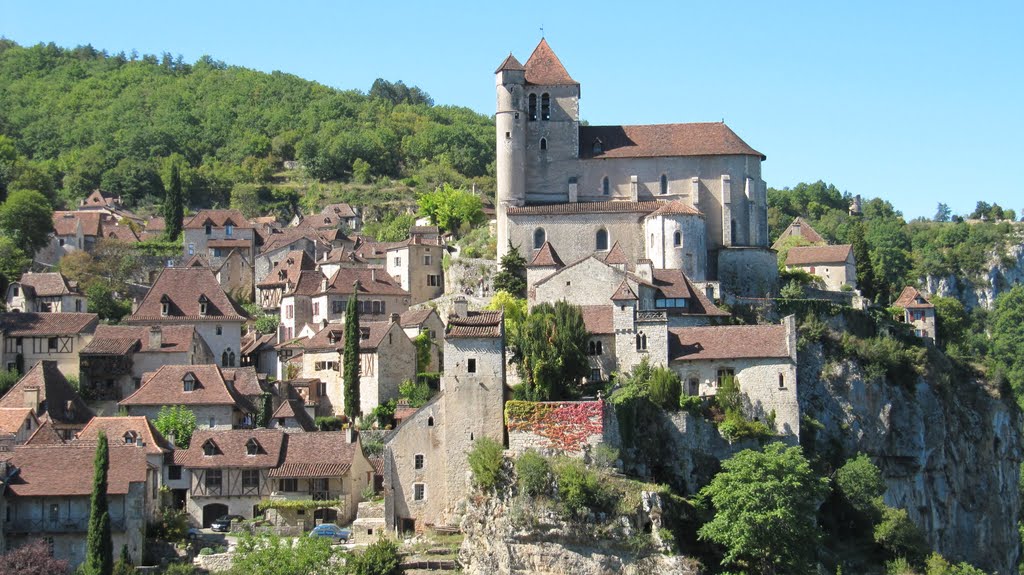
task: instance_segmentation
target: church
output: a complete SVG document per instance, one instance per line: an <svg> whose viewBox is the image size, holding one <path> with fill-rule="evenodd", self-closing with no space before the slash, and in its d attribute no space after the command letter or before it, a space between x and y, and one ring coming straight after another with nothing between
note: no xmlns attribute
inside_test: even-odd
<svg viewBox="0 0 1024 575"><path fill-rule="evenodd" d="M545 245L567 264L592 256L603 257L617 244L628 262L650 262L654 269L682 270L694 282L720 282L722 291L740 295L763 295L774 288L777 272L776 255L768 246L766 185L761 176L761 164L766 158L722 123L593 126L581 125L579 115L580 84L572 78L544 38L523 65L511 53L496 70L496 117L497 229L499 257L507 251L510 242L531 263Z"/></svg>

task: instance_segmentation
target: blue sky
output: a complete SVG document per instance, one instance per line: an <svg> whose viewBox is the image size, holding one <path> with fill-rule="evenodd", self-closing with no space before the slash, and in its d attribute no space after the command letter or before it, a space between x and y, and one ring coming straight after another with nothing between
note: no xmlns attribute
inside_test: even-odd
<svg viewBox="0 0 1024 575"><path fill-rule="evenodd" d="M725 120L748 143L768 156L762 174L771 187L823 179L848 192L888 199L909 218L933 215L938 201L948 203L956 214L971 211L978 199L1024 212L1024 187L1019 180L1024 148L1024 2L586 2L495 3L491 2L216 2L49 2L4 0L0 16L0 34L23 45L52 41L64 47L87 43L110 52L173 53L193 62L205 53L231 64L267 71L280 70L339 88L367 90L377 76L422 87L440 104L462 105L490 115L494 107L493 71L510 51L524 62L540 38L540 27L572 76L582 84L581 116L592 124L635 124Z"/></svg>

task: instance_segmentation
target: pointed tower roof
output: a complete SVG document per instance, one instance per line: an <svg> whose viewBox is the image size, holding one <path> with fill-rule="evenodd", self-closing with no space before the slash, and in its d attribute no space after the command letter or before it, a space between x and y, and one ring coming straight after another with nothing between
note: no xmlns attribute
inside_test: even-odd
<svg viewBox="0 0 1024 575"><path fill-rule="evenodd" d="M533 267L546 267L551 266L560 268L565 266L553 247L549 242L545 241L541 248L533 259L529 265Z"/></svg>
<svg viewBox="0 0 1024 575"><path fill-rule="evenodd" d="M579 83L572 79L545 39L542 39L527 61L525 67L527 83L541 85L579 85Z"/></svg>
<svg viewBox="0 0 1024 575"><path fill-rule="evenodd" d="M495 71L495 73L503 71L525 71L526 68L513 56L511 52L508 56Z"/></svg>
<svg viewBox="0 0 1024 575"><path fill-rule="evenodd" d="M634 291L630 287L624 278L620 285L614 294L612 295L611 300L615 301L630 300L636 300L638 299Z"/></svg>
<svg viewBox="0 0 1024 575"><path fill-rule="evenodd" d="M628 261L617 240L604 258L604 263L611 265L628 265Z"/></svg>

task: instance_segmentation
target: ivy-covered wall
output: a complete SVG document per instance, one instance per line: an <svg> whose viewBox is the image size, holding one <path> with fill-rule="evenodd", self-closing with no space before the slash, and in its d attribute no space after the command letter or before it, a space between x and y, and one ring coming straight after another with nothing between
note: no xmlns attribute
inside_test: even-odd
<svg viewBox="0 0 1024 575"><path fill-rule="evenodd" d="M610 435L611 431L605 423L605 401L599 400L574 402L540 402L510 401L505 403L505 421L508 433L509 449L517 454L531 449L544 453L564 453L570 455L583 455L586 446L595 446L600 443L616 443Z"/></svg>

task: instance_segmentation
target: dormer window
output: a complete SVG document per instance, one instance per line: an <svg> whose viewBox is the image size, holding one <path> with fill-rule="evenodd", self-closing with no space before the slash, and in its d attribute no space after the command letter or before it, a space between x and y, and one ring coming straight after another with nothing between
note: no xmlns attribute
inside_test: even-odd
<svg viewBox="0 0 1024 575"><path fill-rule="evenodd" d="M596 155L603 153L603 143L599 138L595 138L593 143L592 150L593 154Z"/></svg>
<svg viewBox="0 0 1024 575"><path fill-rule="evenodd" d="M286 270L279 270L278 274L279 280L283 281L287 278L287 274Z"/></svg>
<svg viewBox="0 0 1024 575"><path fill-rule="evenodd" d="M138 439L138 434L133 431L127 431L123 436L124 443L129 445L133 445L137 443Z"/></svg>
<svg viewBox="0 0 1024 575"><path fill-rule="evenodd" d="M225 233L228 237L233 235L233 230L234 226L230 224L226 224L225 227Z"/></svg>
<svg viewBox="0 0 1024 575"><path fill-rule="evenodd" d="M255 438L250 438L246 444L246 451L248 456L254 456L259 454L261 450L261 447L259 443Z"/></svg>
<svg viewBox="0 0 1024 575"><path fill-rule="evenodd" d="M205 225L205 235L211 235L212 233L212 224L208 222Z"/></svg>
<svg viewBox="0 0 1024 575"><path fill-rule="evenodd" d="M370 337L370 329L368 328L361 327L360 330L360 339L363 340L368 340Z"/></svg>
<svg viewBox="0 0 1024 575"><path fill-rule="evenodd" d="M161 305L161 316L166 317L170 314L170 304L171 302L169 297L166 294L161 297L160 301Z"/></svg>
<svg viewBox="0 0 1024 575"><path fill-rule="evenodd" d="M194 375L190 372L186 373L182 380L183 384L183 391L187 392L191 392L195 390L196 386L196 381Z"/></svg>
<svg viewBox="0 0 1024 575"><path fill-rule="evenodd" d="M202 447L205 456L212 456L217 454L219 450L216 444L212 439L208 439L204 443Z"/></svg>
<svg viewBox="0 0 1024 575"><path fill-rule="evenodd" d="M338 332L332 331L328 333L328 342L331 344L336 344L339 340Z"/></svg>
<svg viewBox="0 0 1024 575"><path fill-rule="evenodd" d="M198 303L199 301L200 316L206 316L208 312L209 299L204 294L199 297Z"/></svg>

